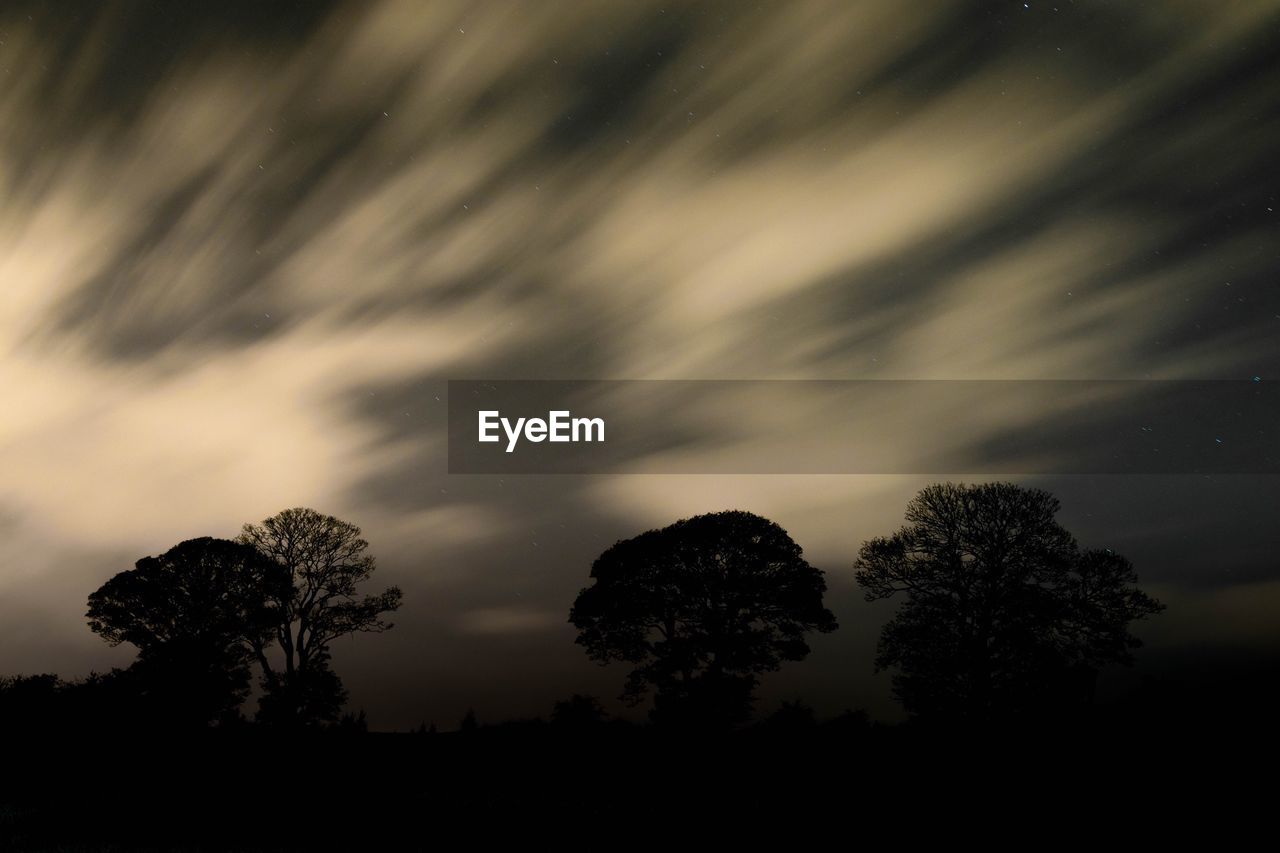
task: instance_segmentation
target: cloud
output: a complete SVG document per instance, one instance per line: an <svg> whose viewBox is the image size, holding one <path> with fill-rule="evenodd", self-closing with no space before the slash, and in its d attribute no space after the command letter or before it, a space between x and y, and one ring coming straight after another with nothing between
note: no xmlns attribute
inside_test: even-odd
<svg viewBox="0 0 1280 853"><path fill-rule="evenodd" d="M151 15L119 5L83 17L20 3L0 16L0 283L0 386L7 392L0 422L0 500L12 513L0 584L22 587L34 610L192 535L225 535L282 507L306 503L362 523L390 579L421 586L397 622L408 636L439 623L517 634L567 605L600 547L681 515L736 504L780 518L811 552L842 563L858 537L893 525L915 482L862 478L452 478L445 474L441 396L446 378L1065 378L1269 376L1280 372L1270 167L1278 132L1262 116L1280 80L1263 57L1277 4L1173 4L1158 10L1043 8L992 13L985 4L941 3L905 16L894 3L527 5L383 2L218 14ZM751 454L750 431L771 417L740 400L717 413L688 404L691 435L681 452ZM972 417L946 454L968 460L1006 429L1039 429L1062 412L1052 404ZM528 611L475 608L513 585L533 599ZM885 424L907 446L915 417L884 400ZM55 608L59 637L85 632L72 610ZM54 543L72 558L23 562ZM854 508L869 520L850 533L845 520ZM59 582L32 589L31 572Z"/></svg>
<svg viewBox="0 0 1280 853"><path fill-rule="evenodd" d="M545 611L516 606L518 607L498 607L473 610L464 613L459 617L458 624L461 631L467 634L520 634L533 631L541 631L552 626L561 626L564 622L564 614Z"/></svg>

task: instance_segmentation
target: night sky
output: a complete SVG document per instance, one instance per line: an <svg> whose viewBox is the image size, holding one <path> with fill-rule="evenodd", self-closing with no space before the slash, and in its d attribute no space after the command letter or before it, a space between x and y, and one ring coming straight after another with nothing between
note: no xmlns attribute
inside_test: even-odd
<svg viewBox="0 0 1280 853"><path fill-rule="evenodd" d="M334 665L374 728L450 727L472 706L482 721L537 715L574 691L616 698L627 669L596 667L575 644L566 614L595 557L615 541L692 514L742 508L778 521L826 574L839 632L813 638L811 657L763 679L759 709L801 697L827 716L852 707L897 720L887 675L873 673L874 640L894 604L864 604L850 568L861 541L893 532L928 475L448 475L445 384L452 379L1270 379L1280 377L1280 125L1280 2L664 3L78 3L6 1L0 10L0 674L54 671L70 678L130 662L131 648L109 648L84 625L85 597L110 576L189 537L235 535L242 524L302 504L362 525L378 563L377 582L404 588L394 631L336 642ZM1062 498L1061 522L1086 546L1119 550L1169 610L1137 630L1147 643L1133 672L1106 673L1103 690L1119 691L1145 674L1201 675L1272 659L1280 652L1280 532L1275 475L1020 476ZM980 447L1011 430L1053 430L1063 411L1050 404L967 419L945 467L982 479ZM752 462L751 429L770 415L742 396L698 421L700 452ZM910 399L884 400L885 454L917 446L948 413L924 412Z"/></svg>

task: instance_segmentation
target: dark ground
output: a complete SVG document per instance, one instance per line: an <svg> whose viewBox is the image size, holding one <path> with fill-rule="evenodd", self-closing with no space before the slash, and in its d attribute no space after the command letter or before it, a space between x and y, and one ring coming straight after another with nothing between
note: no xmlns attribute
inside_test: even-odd
<svg viewBox="0 0 1280 853"><path fill-rule="evenodd" d="M1275 811L1275 690L1254 680L1244 702L1226 713L1216 702L1191 700L1174 686L1157 686L1079 717L991 729L869 725L855 717L821 724L776 722L721 735L674 735L647 727L610 723L571 727L532 721L447 733L370 733L334 730L284 736L252 726L180 736L158 733L46 732L8 738L0 790L0 849L24 851L225 850L419 850L481 846L487 839L519 836L526 846L544 839L563 847L602 849L615 846L686 847L785 837L788 848L884 839L898 845L1008 841L1030 850L1075 837L1098 843L1146 842L1210 831L1219 850Z"/></svg>

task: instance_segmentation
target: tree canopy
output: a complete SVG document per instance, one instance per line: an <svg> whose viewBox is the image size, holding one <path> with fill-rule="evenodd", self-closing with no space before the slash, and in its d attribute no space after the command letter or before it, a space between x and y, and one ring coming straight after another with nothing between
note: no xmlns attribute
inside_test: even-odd
<svg viewBox="0 0 1280 853"><path fill-rule="evenodd" d="M1005 483L971 485L945 483L926 487L908 504L905 526L893 536L866 541L855 564L856 578L869 601L902 595L902 604L880 634L876 668L895 670L893 689L908 711L919 716L987 721L1042 710L1066 699L1090 696L1098 668L1114 663L1128 663L1140 642L1129 630L1130 623L1159 612L1164 606L1135 587L1137 577L1130 562L1107 550L1080 551L1073 537L1056 520L1060 502L1049 493Z"/></svg>
<svg viewBox="0 0 1280 853"><path fill-rule="evenodd" d="M265 692L259 713L269 721L287 724L302 724L336 719L346 693L330 665L329 644L336 638L358 632L383 632L393 626L381 616L400 607L401 591L393 586L377 594L359 594L375 570L375 559L367 553L368 543L357 526L307 508L291 508L264 520L260 525L246 524L238 540L260 553L284 571L289 583L278 588L272 603L276 619L270 634L262 636L252 649L262 669ZM268 653L273 638L276 649Z"/></svg>
<svg viewBox="0 0 1280 853"><path fill-rule="evenodd" d="M759 674L777 669L783 662L803 659L810 651L804 635L811 631L830 632L837 627L833 615L823 607L824 575L804 561L801 549L778 524L748 512L732 511L696 516L619 542L602 553L591 568L592 585L580 591L569 617L579 631L577 641L597 662L623 661L633 664L623 697L638 703L651 688L655 691L654 719L660 721L726 724L746 717Z"/></svg>
<svg viewBox="0 0 1280 853"><path fill-rule="evenodd" d="M138 660L131 668L132 681L170 716L204 723L235 710L248 692L250 651L268 638L279 613L275 601L287 586L287 576L252 547L232 541L207 537L182 542L158 557L146 557L136 562L135 568L115 575L89 596L89 628L113 645L127 642L139 648Z"/></svg>

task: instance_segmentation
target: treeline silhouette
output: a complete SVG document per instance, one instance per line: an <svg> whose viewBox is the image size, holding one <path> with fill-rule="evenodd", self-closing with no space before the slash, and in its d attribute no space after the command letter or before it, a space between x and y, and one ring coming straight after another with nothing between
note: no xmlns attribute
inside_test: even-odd
<svg viewBox="0 0 1280 853"><path fill-rule="evenodd" d="M342 713L347 696L328 649L340 636L388 631L402 595L396 587L369 592L376 565L357 526L310 509L292 508L244 529L234 541L207 537L183 542L106 580L88 599L87 626L107 642L137 648L133 665L71 681L48 673L0 678L0 734L27 775L4 774L0 797L0 847L41 842L45 822L74 800L80 838L182 835L187 844L213 839L278 843L284 830L236 793L247 784L281 809L327 807L413 815L429 800L457 817L510 809L525 815L557 810L549 791L521 774L497 781L477 768L540 765L563 781L590 767L604 787L575 788L568 801L601 815L656 784L665 803L678 796L729 797L735 809L763 799L807 808L812 803L777 786L830 763L832 749L851 749L889 782L922 761L980 747L982 760L1033 732L1043 761L1086 744L1110 744L1136 755L1132 729L1163 713L1180 728L1204 719L1200 706L1169 716L1186 695L1151 688L1102 708L1096 703L1098 674L1106 667L1128 665L1140 644L1131 626L1161 612L1164 606L1138 588L1134 566L1112 551L1083 549L1056 520L1060 503L1047 492L1004 483L973 485L942 483L925 488L909 503L901 530L863 543L850 572L867 599L899 602L880 634L875 667L888 673L910 723L885 727L858 709L824 720L799 699L757 716L754 699L762 676L810 655L809 635L837 631L836 619L823 603L827 580L780 525L744 511L700 515L617 542L598 557L568 614L580 645L593 662L626 668L621 699L649 709L646 725L611 718L597 697L577 693L555 704L548 718L485 724L473 709L448 733L424 723L414 734L370 733L363 714ZM89 765L124 792L144 791L165 805L165 816L108 828L121 800L99 788L67 800L68 768ZM342 836L322 821L303 821L283 833L293 839ZM190 829L214 813L246 822ZM367 824L345 826L363 842ZM5 822L4 805L26 817ZM179 778L189 797L168 786ZM382 828L407 831L397 819Z"/></svg>
<svg viewBox="0 0 1280 853"><path fill-rule="evenodd" d="M246 524L236 541L205 537L182 542L159 556L139 559L134 568L113 576L88 597L87 626L110 644L128 643L139 650L131 666L69 682L48 674L0 679L0 726L44 727L69 725L174 730L247 724L241 708L251 688L253 666L258 666L260 694L254 721L267 727L298 728L338 722L347 694L331 665L330 643L343 635L389 630L383 615L399 608L402 593L395 586L376 594L360 594L376 567L357 526L306 508L288 509L258 524Z"/></svg>
<svg viewBox="0 0 1280 853"><path fill-rule="evenodd" d="M8 726L61 725L80 717L118 727L134 719L165 728L246 725L243 707L257 672L256 724L286 729L337 723L347 697L328 650L339 636L389 630L385 616L400 607L400 590L365 593L376 566L358 527L312 510L295 507L244 529L235 541L207 537L185 541L110 578L88 597L87 626L109 643L136 646L138 659L128 668L68 683L46 674L0 681L0 722ZM899 609L881 632L876 666L893 672L894 692L913 718L983 726L1052 713L1091 702L1100 668L1130 662L1139 643L1129 625L1160 612L1162 605L1137 588L1133 565L1109 550L1082 550L1056 519L1059 503L1051 494L1005 483L929 486L910 502L902 530L864 543L853 568L867 599L899 598ZM622 698L635 705L652 698L650 721L663 729L724 730L749 721L760 676L809 655L807 634L837 630L835 616L823 606L825 579L781 526L751 513L733 511L697 516L616 543L598 557L568 616L579 631L577 641L595 662L630 664ZM556 719L587 719L585 698L555 712Z"/></svg>

